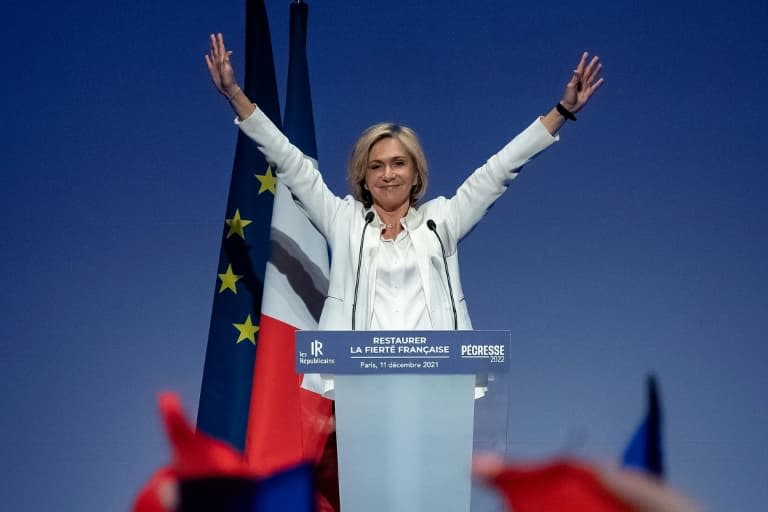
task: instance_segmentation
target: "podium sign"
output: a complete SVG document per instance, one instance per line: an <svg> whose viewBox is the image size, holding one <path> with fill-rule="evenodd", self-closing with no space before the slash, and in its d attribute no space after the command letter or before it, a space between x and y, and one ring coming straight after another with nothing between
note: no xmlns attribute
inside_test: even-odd
<svg viewBox="0 0 768 512"><path fill-rule="evenodd" d="M509 351L511 336L510 331L408 331L404 332L382 331L297 331L296 336L296 369L298 373L347 374L367 375L400 373L421 374L457 374L506 373L509 366Z"/></svg>

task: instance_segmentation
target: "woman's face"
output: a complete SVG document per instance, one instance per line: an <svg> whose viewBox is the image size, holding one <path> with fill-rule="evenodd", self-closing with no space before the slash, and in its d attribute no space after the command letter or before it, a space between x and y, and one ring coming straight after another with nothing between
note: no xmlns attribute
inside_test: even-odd
<svg viewBox="0 0 768 512"><path fill-rule="evenodd" d="M365 188L371 193L374 205L380 210L388 212L394 212L402 208L407 211L409 205L411 188L417 184L417 175L413 162L406 149L398 139L392 137L388 137L380 140L373 145L369 153L365 182Z"/></svg>

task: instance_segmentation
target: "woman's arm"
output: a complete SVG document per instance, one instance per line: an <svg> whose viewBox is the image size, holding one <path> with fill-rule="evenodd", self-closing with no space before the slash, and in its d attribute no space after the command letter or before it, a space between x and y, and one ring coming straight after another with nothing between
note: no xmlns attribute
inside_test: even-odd
<svg viewBox="0 0 768 512"><path fill-rule="evenodd" d="M467 234L482 217L490 206L502 195L510 181L517 177L521 167L557 140L556 134L565 122L567 115L575 119L574 114L582 110L594 93L603 84L603 79L599 76L602 66L596 56L588 62L588 53L584 52L570 80L567 84L559 104L548 113L537 120L517 136L466 179L458 189L456 195L448 200L446 219L453 228L453 234L457 241Z"/></svg>
<svg viewBox="0 0 768 512"><path fill-rule="evenodd" d="M343 202L326 185L316 167L316 163L290 142L274 124L245 94L236 83L230 59L231 51L226 50L222 34L210 35L210 52L205 58L213 84L220 93L227 98L231 106L238 116L237 124L243 133L256 143L260 151L273 167L280 181L289 188L294 197L301 205L308 217L327 240L333 229L336 212Z"/></svg>

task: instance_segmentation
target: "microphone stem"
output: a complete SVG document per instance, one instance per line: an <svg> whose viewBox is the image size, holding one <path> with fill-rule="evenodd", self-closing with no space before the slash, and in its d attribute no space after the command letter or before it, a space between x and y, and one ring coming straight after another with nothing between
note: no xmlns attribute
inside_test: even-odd
<svg viewBox="0 0 768 512"><path fill-rule="evenodd" d="M430 218L427 223L429 229L433 231L439 242L441 250L444 266L452 310L454 323L454 330L458 330L457 313L454 299L449 271L447 265L447 259L444 245L441 238L438 233L434 222Z"/></svg>
<svg viewBox="0 0 768 512"><path fill-rule="evenodd" d="M372 221L374 217L373 212L369 212L366 216L365 220L365 224L362 232L359 249L358 262L353 302L352 313L351 330L355 331L356 317L356 309L358 293L362 259L364 240L367 228L367 227Z"/></svg>

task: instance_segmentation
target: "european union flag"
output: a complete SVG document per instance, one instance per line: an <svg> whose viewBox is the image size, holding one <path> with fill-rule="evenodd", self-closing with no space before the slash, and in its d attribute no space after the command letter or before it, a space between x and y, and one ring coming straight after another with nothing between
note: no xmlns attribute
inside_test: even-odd
<svg viewBox="0 0 768 512"><path fill-rule="evenodd" d="M269 253L269 235L276 181L273 172L253 141L239 132L225 217L222 223L222 240L197 421L197 428L244 451L246 437L258 326L260 316L265 268ZM244 91L279 127L280 112L268 20L263 0L246 0L245 76Z"/></svg>

